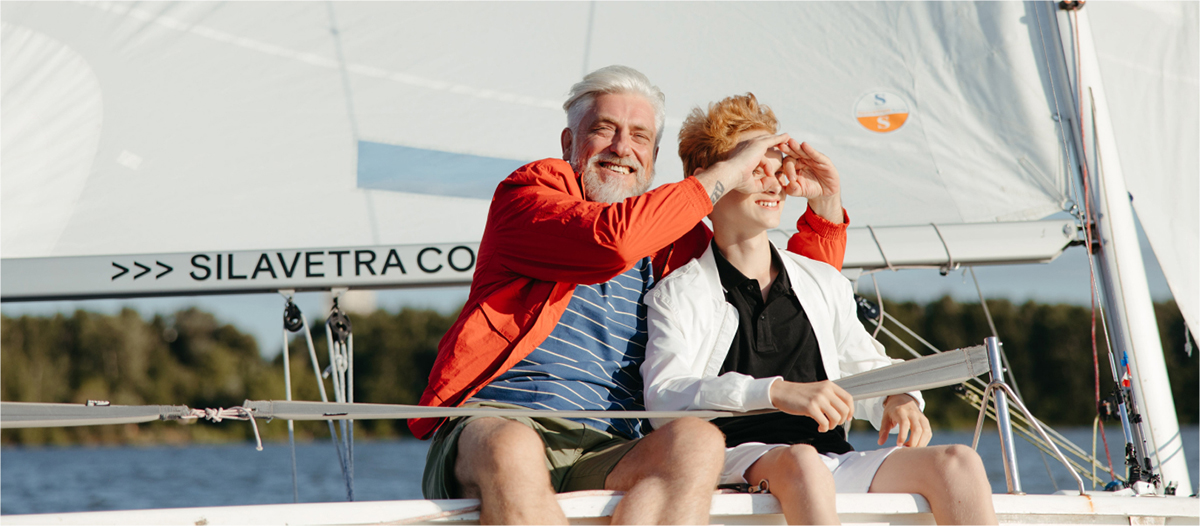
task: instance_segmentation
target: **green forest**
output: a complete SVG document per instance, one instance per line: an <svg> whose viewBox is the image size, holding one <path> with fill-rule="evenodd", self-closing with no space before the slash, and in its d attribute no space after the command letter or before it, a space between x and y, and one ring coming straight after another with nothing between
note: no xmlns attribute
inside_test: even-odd
<svg viewBox="0 0 1200 526"><path fill-rule="evenodd" d="M0 318L0 399L10 401L84 403L91 399L126 405L157 404L209 408L238 406L246 399L284 399L283 355L264 360L254 338L202 311L190 309L148 319L129 309L112 316L79 310L69 316ZM1016 304L1001 300L987 302L1024 399L1037 417L1053 425L1091 425L1095 412L1091 309L1074 305ZM369 315L352 315L354 341L355 401L410 404L417 402L435 357L437 343L457 314L407 308L395 313L379 310ZM163 422L134 425L5 430L0 435L3 444L127 444L240 441L254 438L250 423L228 420L219 424ZM926 304L885 302L885 310L941 350L979 344L992 333L980 304L943 299ZM1186 354L1184 322L1174 302L1155 304L1156 313L1180 424L1196 424L1200 414L1199 353ZM926 391L927 415L936 427L972 427L977 413L948 387ZM320 400L303 335L296 335L289 346L294 400ZM404 421L377 420L356 422L356 436L381 438L408 436ZM1113 384L1101 325L1096 332L1102 397L1108 395ZM298 440L328 437L328 427L322 422L297 422ZM264 440L287 440L286 423L279 421L259 424ZM313 337L320 360L327 361L324 325L314 323ZM907 358L912 355L883 334L878 335L892 357ZM884 326L923 353L929 352L891 322Z"/></svg>

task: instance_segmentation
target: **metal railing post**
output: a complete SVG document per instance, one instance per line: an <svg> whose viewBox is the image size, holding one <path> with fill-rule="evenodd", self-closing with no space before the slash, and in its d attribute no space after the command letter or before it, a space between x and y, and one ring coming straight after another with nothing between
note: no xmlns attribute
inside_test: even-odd
<svg viewBox="0 0 1200 526"><path fill-rule="evenodd" d="M1085 487L1081 477L1070 465L1066 458L1046 433L1038 421L1004 381L1000 350L1000 343L997 337L987 337L985 341L991 375L991 380L983 393L972 446L973 450L977 448L987 410L989 396L995 396L996 419L1000 436L1002 452L1009 494L1023 494L1018 473L1011 425L1008 409L1008 396L1012 396L1012 402L1017 409L1026 416L1031 426L1052 450L1055 456L1068 470L1076 481L1081 495L1086 494Z"/></svg>
<svg viewBox="0 0 1200 526"><path fill-rule="evenodd" d="M1016 458L1011 423L1008 408L1008 402L1005 390L996 390L995 395L996 418L1000 438L1008 492L1012 494L1023 494ZM984 340L987 351L990 369L991 383L1004 384L1004 371L1000 351L1000 343L997 337L989 337Z"/></svg>

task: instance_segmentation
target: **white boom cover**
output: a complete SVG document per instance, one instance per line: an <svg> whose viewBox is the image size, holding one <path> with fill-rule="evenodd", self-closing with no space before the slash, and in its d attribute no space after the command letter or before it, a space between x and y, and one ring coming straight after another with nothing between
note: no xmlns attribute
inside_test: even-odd
<svg viewBox="0 0 1200 526"><path fill-rule="evenodd" d="M846 204L857 226L1009 221L1041 218L1062 208L1067 190L1065 163L1031 3L824 3L384 3L380 2L80 3L3 2L2 7L2 251L5 258L462 242L478 241L494 185L522 162L560 155L564 94L587 71L618 62L642 70L667 93L668 122L658 164L660 182L679 180L682 169L675 151L678 126L692 107L751 90L777 112L784 130L828 153L842 172ZM804 208L793 202L787 226Z"/></svg>

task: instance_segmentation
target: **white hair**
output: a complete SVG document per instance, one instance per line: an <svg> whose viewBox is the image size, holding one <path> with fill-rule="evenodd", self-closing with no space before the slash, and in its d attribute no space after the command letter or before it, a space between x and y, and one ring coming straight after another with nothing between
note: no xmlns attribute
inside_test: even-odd
<svg viewBox="0 0 1200 526"><path fill-rule="evenodd" d="M577 129L583 118L593 107L595 98L600 94L629 93L640 95L650 103L655 112L656 126L655 146L658 147L662 137L665 124L665 96L658 87L654 86L644 74L630 67L619 65L612 65L597 70L587 75L572 87L563 108L567 112L568 126L574 135L579 135Z"/></svg>

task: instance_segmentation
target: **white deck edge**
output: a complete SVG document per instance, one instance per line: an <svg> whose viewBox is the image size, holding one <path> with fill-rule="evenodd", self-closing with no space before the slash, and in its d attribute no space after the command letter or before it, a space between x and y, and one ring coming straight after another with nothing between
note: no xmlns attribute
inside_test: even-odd
<svg viewBox="0 0 1200 526"><path fill-rule="evenodd" d="M88 524L105 525L293 525L402 523L406 519L431 518L444 512L471 509L478 503L473 499L258 505L0 516L0 525ZM993 503L1001 523L1058 523L1129 524L1133 523L1172 524L1200 524L1200 500L1193 497L1137 497L1090 493L1086 496L1072 495L995 495ZM933 524L929 506L922 496L906 494L838 494L837 499L838 512L845 523ZM771 495L727 494L714 496L711 514L713 523L783 523L779 503ZM574 523L604 522L622 497L604 492L578 492L561 496L560 501L569 519ZM477 510L444 518L439 522L474 523L479 520Z"/></svg>

